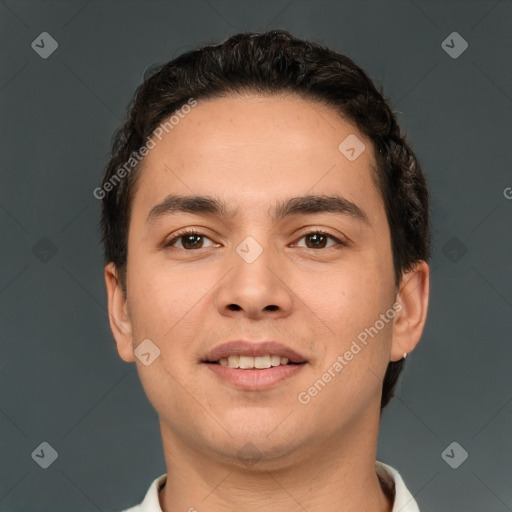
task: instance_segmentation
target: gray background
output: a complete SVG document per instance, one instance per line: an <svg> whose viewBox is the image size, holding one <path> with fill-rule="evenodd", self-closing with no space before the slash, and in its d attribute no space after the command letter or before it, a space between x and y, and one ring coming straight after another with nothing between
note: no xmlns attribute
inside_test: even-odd
<svg viewBox="0 0 512 512"><path fill-rule="evenodd" d="M219 42L239 31L285 28L300 37L324 42L355 59L385 91L423 166L431 187L434 245L429 316L422 342L408 359L396 397L383 414L378 458L398 468L423 512L512 511L512 393L511 386L512 278L512 202L503 193L511 186L512 8L511 1L317 1L295 0L244 2L221 0L145 2L83 1L9 1L0 2L1 41L0 102L1 113L0 264L1 353L0 358L0 511L19 512L119 510L140 501L152 480L165 471L157 416L144 395L134 366L119 359L109 330L98 232L99 204L91 192L100 182L113 133L124 117L126 107L146 68L206 42ZM440 454L455 440L470 454L461 466L453 470ZM30 455L44 441L58 451L58 459L47 469L42 469ZM466 51L455 60L440 45L455 30L470 44ZM45 60L30 45L45 30L58 42L58 49Z"/></svg>

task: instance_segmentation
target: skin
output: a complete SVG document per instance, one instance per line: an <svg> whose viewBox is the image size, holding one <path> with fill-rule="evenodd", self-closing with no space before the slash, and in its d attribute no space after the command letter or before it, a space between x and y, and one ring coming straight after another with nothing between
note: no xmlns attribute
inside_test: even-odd
<svg viewBox="0 0 512 512"><path fill-rule="evenodd" d="M195 510L364 512L391 511L392 505L381 489L375 471L382 380L388 364L413 351L424 329L429 297L429 266L423 261L403 275L399 290L395 290L390 235L382 197L373 180L375 161L372 144L355 127L326 106L293 96L248 94L201 101L147 154L134 197L128 239L127 294L125 298L114 264L105 267L110 323L120 357L127 362L135 362L146 394L159 415L168 479L159 495L162 511ZM265 391L244 391L224 383L199 361L219 343L236 339L275 340L291 347L309 360L298 374ZM275 201L308 194L342 196L357 204L368 215L368 224L347 215L321 213L293 216L277 222L269 216ZM184 213L165 216L152 223L145 222L150 209L170 194L216 195L239 213L232 218ZM374 324L395 302L401 305L400 311L306 406L298 402L297 395L311 387L364 330ZM355 134L367 147L355 161L349 161L337 147L348 134ZM263 247L263 253L250 265L234 250L249 235ZM160 356L147 367L132 352L147 337L160 348ZM173 247L163 247L181 228L194 228L205 236L192 250L184 238L176 240ZM312 239L317 228L329 231L335 238L349 242L343 247L330 238L317 248ZM250 467L236 453L249 442L260 459Z"/></svg>

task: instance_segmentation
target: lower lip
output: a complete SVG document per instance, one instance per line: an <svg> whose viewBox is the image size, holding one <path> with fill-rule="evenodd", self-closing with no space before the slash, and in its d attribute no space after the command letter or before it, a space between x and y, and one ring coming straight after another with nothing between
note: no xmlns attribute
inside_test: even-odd
<svg viewBox="0 0 512 512"><path fill-rule="evenodd" d="M286 379L298 374L306 363L279 366L262 369L237 369L212 363L204 363L221 379L239 388L246 390L265 390Z"/></svg>

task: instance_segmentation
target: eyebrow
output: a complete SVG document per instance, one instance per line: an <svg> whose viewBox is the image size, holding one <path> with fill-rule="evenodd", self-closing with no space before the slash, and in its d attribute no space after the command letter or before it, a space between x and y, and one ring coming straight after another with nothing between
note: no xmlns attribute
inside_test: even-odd
<svg viewBox="0 0 512 512"><path fill-rule="evenodd" d="M369 224L368 218L364 211L354 203L347 199L337 195L333 196L321 195L307 195L282 200L277 202L271 215L273 220L277 221L293 215L323 213L331 213L349 216L364 223ZM146 219L147 223L155 222L158 218L180 212L202 215L212 215L227 218L233 218L238 214L238 210L228 210L225 202L214 197L191 195L187 196L170 194L164 200L151 209Z"/></svg>

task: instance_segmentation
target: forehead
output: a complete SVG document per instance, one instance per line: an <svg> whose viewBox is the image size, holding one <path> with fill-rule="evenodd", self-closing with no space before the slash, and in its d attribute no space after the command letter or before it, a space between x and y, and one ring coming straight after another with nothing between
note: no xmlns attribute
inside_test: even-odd
<svg viewBox="0 0 512 512"><path fill-rule="evenodd" d="M134 202L147 208L161 200L169 193L203 195L214 193L237 205L265 206L268 212L268 202L284 196L331 193L333 189L349 199L358 201L368 208L371 201L381 201L374 182L375 164L374 151L370 140L363 136L354 124L344 119L330 107L292 95L268 95L247 94L242 96L230 96L199 101L188 113L179 117L179 121L157 138L153 137L155 144L144 159ZM354 159L347 158L347 144L361 154Z"/></svg>

